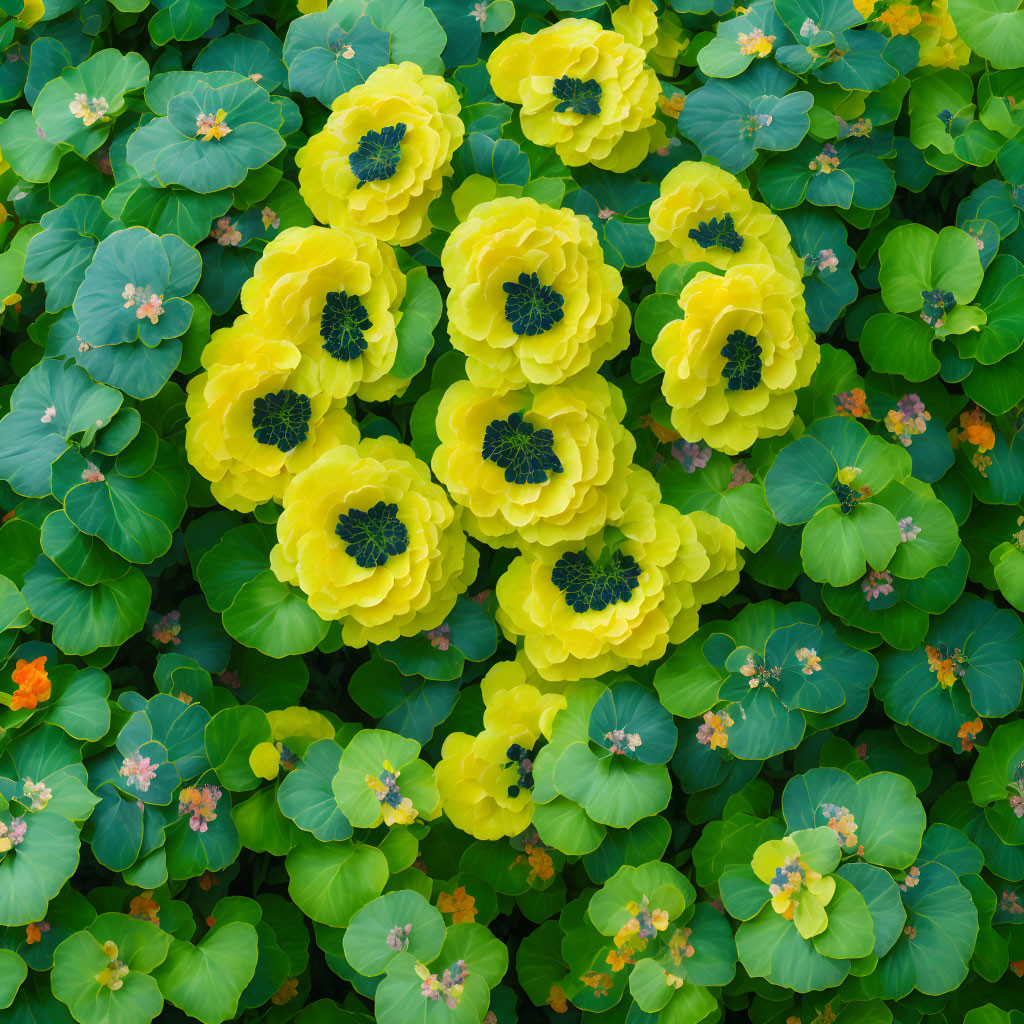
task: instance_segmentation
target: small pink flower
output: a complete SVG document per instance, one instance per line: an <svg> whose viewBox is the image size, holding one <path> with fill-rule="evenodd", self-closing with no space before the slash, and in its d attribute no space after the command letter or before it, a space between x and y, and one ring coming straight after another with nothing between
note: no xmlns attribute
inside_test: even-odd
<svg viewBox="0 0 1024 1024"><path fill-rule="evenodd" d="M614 216L615 212L609 208L604 207L599 210L598 215L599 219L606 221L610 219Z"/></svg>
<svg viewBox="0 0 1024 1024"><path fill-rule="evenodd" d="M891 574L885 571L877 572L870 570L862 580L860 586L865 595L865 601L868 602L879 597L893 593L892 578Z"/></svg>
<svg viewBox="0 0 1024 1024"><path fill-rule="evenodd" d="M748 468L745 462L741 460L733 465L730 481L726 489L730 489L750 483L754 482L754 477Z"/></svg>
<svg viewBox="0 0 1024 1024"><path fill-rule="evenodd" d="M442 623L441 625L431 630L427 633L427 637L432 647L446 652L449 649L451 641L451 630L447 623Z"/></svg>
<svg viewBox="0 0 1024 1024"><path fill-rule="evenodd" d="M471 12L471 16L476 19L479 23L483 23L486 19L487 13L487 2L476 2Z"/></svg>
<svg viewBox="0 0 1024 1024"><path fill-rule="evenodd" d="M52 791L42 782L36 783L29 777L24 778L23 794L31 800L30 811L36 811L43 810L52 797Z"/></svg>
<svg viewBox="0 0 1024 1024"><path fill-rule="evenodd" d="M272 228L277 229L280 225L280 217L268 206L261 211L262 222L264 229Z"/></svg>
<svg viewBox="0 0 1024 1024"><path fill-rule="evenodd" d="M91 462L87 460L87 468L81 473L81 478L84 482L89 483L103 482L105 478L104 474Z"/></svg>
<svg viewBox="0 0 1024 1024"><path fill-rule="evenodd" d="M712 450L707 446L694 442L674 441L671 446L671 454L688 474L705 467L711 458Z"/></svg>
<svg viewBox="0 0 1024 1024"><path fill-rule="evenodd" d="M156 776L159 764L152 763L149 757L143 758L138 751L125 757L118 773L126 779L126 786L130 787L134 785L142 792L147 792L152 781Z"/></svg>
<svg viewBox="0 0 1024 1024"><path fill-rule="evenodd" d="M145 300L141 303L136 311L137 319L142 320L148 318L151 323L155 325L164 311L162 304L163 295L158 296L155 292L146 296Z"/></svg>
<svg viewBox="0 0 1024 1024"><path fill-rule="evenodd" d="M20 845L23 842L27 832L27 824L24 817L18 817L12 819L8 833L8 837L12 846Z"/></svg>
<svg viewBox="0 0 1024 1024"><path fill-rule="evenodd" d="M43 415L39 420L43 423L49 423L56 417L56 411L55 407L51 405L46 408Z"/></svg>

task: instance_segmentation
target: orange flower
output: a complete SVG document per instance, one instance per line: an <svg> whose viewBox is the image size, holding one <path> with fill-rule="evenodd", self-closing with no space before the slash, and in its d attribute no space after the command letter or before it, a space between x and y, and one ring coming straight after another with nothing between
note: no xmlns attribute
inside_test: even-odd
<svg viewBox="0 0 1024 1024"><path fill-rule="evenodd" d="M610 965L613 972L617 972L621 970L626 966L634 963L632 950L628 948L623 950L613 949L607 954L606 963Z"/></svg>
<svg viewBox="0 0 1024 1024"><path fill-rule="evenodd" d="M968 752L974 749L974 741L983 729L983 723L980 717L972 721L963 722L960 727L957 735L962 741L962 751Z"/></svg>
<svg viewBox="0 0 1024 1024"><path fill-rule="evenodd" d="M204 891L208 891L215 885L219 884L219 879L217 875L207 869L199 879L200 888Z"/></svg>
<svg viewBox="0 0 1024 1024"><path fill-rule="evenodd" d="M42 934L50 930L50 925L45 921L42 921L28 924L26 928L26 940L27 944L34 944L41 941Z"/></svg>
<svg viewBox="0 0 1024 1024"><path fill-rule="evenodd" d="M607 996L608 991L613 988L614 982L612 978L609 974L600 972L588 971L584 975L580 976L580 980L588 987L593 988L595 997L599 998L603 996Z"/></svg>
<svg viewBox="0 0 1024 1024"><path fill-rule="evenodd" d="M460 886L450 895L443 891L439 895L437 907L444 914L452 914L452 924L473 922L478 911L475 907L475 898L466 892L465 886Z"/></svg>
<svg viewBox="0 0 1024 1024"><path fill-rule="evenodd" d="M567 1012L568 1006L566 994L563 988L558 985L552 985L546 1003L555 1012L560 1014Z"/></svg>
<svg viewBox="0 0 1024 1024"><path fill-rule="evenodd" d="M983 453L995 447L995 436L993 428L988 422L982 410L975 405L969 410L962 413L959 419L961 430L957 436L958 440L977 446L979 453Z"/></svg>
<svg viewBox="0 0 1024 1024"><path fill-rule="evenodd" d="M42 656L29 663L22 659L18 660L12 678L18 688L11 698L11 709L16 710L23 708L35 709L39 700L48 700L51 694L51 683L45 668L47 656Z"/></svg>
<svg viewBox="0 0 1024 1024"><path fill-rule="evenodd" d="M671 428L667 428L653 418L652 414L645 414L639 418L639 426L648 428L660 442L664 443L680 439L681 435Z"/></svg>
<svg viewBox="0 0 1024 1024"><path fill-rule="evenodd" d="M288 978L274 995L271 996L271 1002L275 1005L283 1005L287 1003L297 994L298 986L298 982L296 978Z"/></svg>
<svg viewBox="0 0 1024 1024"><path fill-rule="evenodd" d="M833 401L835 405L837 415L848 416L858 418L870 415L870 410L867 404L865 391L860 388L854 388L848 392L843 392L833 395Z"/></svg>
<svg viewBox="0 0 1024 1024"><path fill-rule="evenodd" d="M152 898L152 891L133 897L129 909L129 916L134 918L148 921L159 926L158 914L160 907Z"/></svg>
<svg viewBox="0 0 1024 1024"><path fill-rule="evenodd" d="M1009 968L1016 974L1018 978L1024 977L1024 960L1020 960L1009 963Z"/></svg>

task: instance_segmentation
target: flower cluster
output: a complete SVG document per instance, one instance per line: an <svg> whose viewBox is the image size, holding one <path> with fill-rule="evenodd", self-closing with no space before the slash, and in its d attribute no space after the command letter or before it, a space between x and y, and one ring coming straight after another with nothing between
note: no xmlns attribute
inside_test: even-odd
<svg viewBox="0 0 1024 1024"><path fill-rule="evenodd" d="M549 737L555 715L566 706L566 699L559 694L544 693L526 681L527 669L519 662L496 664L481 683L485 704L482 732L474 736L459 732L450 733L445 740L435 774L444 812L455 826L479 839L495 839L520 835L531 822L533 810L532 788L534 752L543 736Z"/></svg>
<svg viewBox="0 0 1024 1024"><path fill-rule="evenodd" d="M697 741L702 745L708 746L712 750L728 747L728 729L734 725L734 721L725 710L717 712L706 712L696 734Z"/></svg>
<svg viewBox="0 0 1024 1024"><path fill-rule="evenodd" d="M664 372L662 388L671 409L673 425L686 442L705 442L715 449L738 455L757 439L785 433L794 418L797 390L808 383L821 357L807 318L800 267L781 219L753 200L733 176L702 164L682 163L663 180L660 199L651 205L651 230L658 243L648 266L655 275L672 263L707 262L724 273L700 272L684 287L678 301L684 316L663 326L651 353Z"/></svg>
<svg viewBox="0 0 1024 1024"><path fill-rule="evenodd" d="M378 776L365 775L365 783L373 792L380 803L384 823L389 826L396 824L411 824L416 820L418 813L409 797L403 796L397 781L401 774L386 759L383 763L383 769Z"/></svg>
<svg viewBox="0 0 1024 1024"><path fill-rule="evenodd" d="M334 228L355 227L396 245L408 245L421 239L431 230L427 212L432 201L440 194L444 178L452 174L451 158L462 143L464 131L456 89L438 75L425 74L417 65L406 62L377 68L364 82L338 95L325 126L296 155L301 195L318 220Z"/></svg>
<svg viewBox="0 0 1024 1024"><path fill-rule="evenodd" d="M178 816L189 814L189 825L192 831L203 833L208 832L209 824L217 818L216 807L222 796L222 790L216 786L203 785L202 787L187 787L179 793Z"/></svg>
<svg viewBox="0 0 1024 1024"><path fill-rule="evenodd" d="M29 662L19 658L11 677L17 688L10 698L10 707L14 710L24 709L31 710L37 708L39 702L48 700L51 694L51 684L46 668L47 656L42 655Z"/></svg>

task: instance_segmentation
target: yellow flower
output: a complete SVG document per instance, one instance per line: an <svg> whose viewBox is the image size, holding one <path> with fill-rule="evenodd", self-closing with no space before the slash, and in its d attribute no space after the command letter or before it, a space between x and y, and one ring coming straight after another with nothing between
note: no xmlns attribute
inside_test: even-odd
<svg viewBox="0 0 1024 1024"><path fill-rule="evenodd" d="M657 7L653 0L629 0L628 4L621 6L612 12L611 19L613 27L629 44L647 52L651 51L656 43L658 31L658 20Z"/></svg>
<svg viewBox="0 0 1024 1024"><path fill-rule="evenodd" d="M878 20L888 26L892 35L909 35L911 31L922 23L922 17L918 8L913 5L896 4L891 6L880 15Z"/></svg>
<svg viewBox="0 0 1024 1024"><path fill-rule="evenodd" d="M490 703L498 691L506 689L512 689L525 683L531 685L543 694L559 693L566 694L581 684L575 682L555 681L547 680L540 676L521 650L514 660L494 663L480 681L481 694L486 704Z"/></svg>
<svg viewBox="0 0 1024 1024"><path fill-rule="evenodd" d="M333 739L335 735L335 728L324 715L304 707L293 706L285 709L268 711L267 715L275 741L298 737L307 738L312 740Z"/></svg>
<svg viewBox="0 0 1024 1024"><path fill-rule="evenodd" d="M300 193L317 219L333 227L356 226L398 246L422 240L430 231L428 206L441 192L443 178L452 174L451 158L463 140L464 132L456 89L439 76L424 74L416 64L405 62L377 68L366 81L337 97L324 129L313 137L294 157L299 170Z"/></svg>
<svg viewBox="0 0 1024 1024"><path fill-rule="evenodd" d="M693 519L662 503L659 487L647 471L632 466L627 478L627 496L621 517L609 529L586 540L532 551L515 559L497 584L498 622L510 641L522 636L524 653L543 678L575 680L648 663L663 656L669 644L681 643L698 627L698 598L694 586L702 582L714 589L708 574L712 564Z"/></svg>
<svg viewBox="0 0 1024 1024"><path fill-rule="evenodd" d="M854 6L864 19L869 19L875 7L876 0L852 0Z"/></svg>
<svg viewBox="0 0 1024 1024"><path fill-rule="evenodd" d="M43 16L45 12L45 7L42 0L25 0L21 11L15 16L17 21L23 26L27 28L31 27L39 21Z"/></svg>
<svg viewBox="0 0 1024 1024"><path fill-rule="evenodd" d="M959 38L956 26L948 11L948 0L933 0L929 5L918 5L921 12L921 23L912 29L911 35L918 40L920 49L919 66L959 69L971 59L971 50L964 41Z"/></svg>
<svg viewBox="0 0 1024 1024"><path fill-rule="evenodd" d="M607 265L596 233L590 219L566 209L554 209L529 198L504 197L478 205L447 239L441 259L448 288L448 327L452 345L467 355L466 372L475 385L503 391L529 384L558 384L588 368L595 368L627 347L629 342L629 311L619 298L622 287L620 272Z"/></svg>
<svg viewBox="0 0 1024 1024"><path fill-rule="evenodd" d="M284 509L277 523L278 543L271 552L270 564L280 580L298 585L306 594L311 608L325 620L343 620L343 638L346 646L361 647L427 631L441 624L477 573L478 555L461 529L461 510L453 509L441 487L431 481L429 468L407 447L387 436L335 447L292 481L283 497Z"/></svg>
<svg viewBox="0 0 1024 1024"><path fill-rule="evenodd" d="M536 687L522 684L490 693L484 716L484 730L475 737L459 732L449 734L442 748L442 757L435 770L435 777L444 812L454 826L478 839L489 840L518 835L526 829L532 819L533 751L542 735L549 736L552 722L558 711L566 706L566 699L559 694L542 694Z"/></svg>
<svg viewBox="0 0 1024 1024"><path fill-rule="evenodd" d="M802 937L807 940L826 931L828 920L825 909L835 893L835 879L831 876L823 877L808 866L803 859L797 843L790 837L763 843L754 853L751 865L756 876L769 887L772 897L772 907L775 912L794 922Z"/></svg>
<svg viewBox="0 0 1024 1024"><path fill-rule="evenodd" d="M448 389L437 412L436 429L441 442L432 459L432 469L454 501L466 508L465 527L471 535L492 546L542 545L580 539L600 529L608 518L618 517L625 492L624 472L635 451L635 439L621 424L626 408L620 391L596 373L585 373L565 385L499 393L459 380Z"/></svg>
<svg viewBox="0 0 1024 1024"><path fill-rule="evenodd" d="M732 591L739 583L740 571L744 563L738 550L743 547L733 528L710 513L698 510L690 512L687 516L696 528L698 539L707 554L710 564L703 576L693 584L694 594L699 605L711 604Z"/></svg>
<svg viewBox="0 0 1024 1024"><path fill-rule="evenodd" d="M367 386L389 374L397 353L396 327L407 285L392 248L366 232L354 228L292 227L269 243L241 293L242 307L270 338L287 338L299 349L304 361L314 368L321 391L340 400L356 392L363 398ZM373 394L372 400L391 398L397 388L393 387L385 394Z"/></svg>
<svg viewBox="0 0 1024 1024"><path fill-rule="evenodd" d="M776 38L772 35L766 35L761 28L755 28L749 33L740 33L737 38L740 49L740 54L746 56L754 56L761 58L768 56L772 51Z"/></svg>
<svg viewBox="0 0 1024 1024"><path fill-rule="evenodd" d="M720 168L700 162L687 161L677 165L662 180L659 198L652 203L650 211L650 229L656 245L646 267L655 279L669 264L705 262L724 270L737 264L773 263L780 272L798 282L803 278L790 245L790 235L781 219L761 203L755 202L735 176Z"/></svg>
<svg viewBox="0 0 1024 1024"><path fill-rule="evenodd" d="M508 37L493 51L487 63L493 91L504 101L521 105L520 122L526 138L539 145L553 147L566 165L574 167L589 163L609 171L625 172L639 165L650 151L651 133L660 86L653 70L644 64L645 51L616 32L608 31L595 21L568 18L535 33L519 33Z"/></svg>
<svg viewBox="0 0 1024 1024"><path fill-rule="evenodd" d="M190 463L209 482L214 499L229 509L246 512L271 499L280 500L293 475L339 444L355 444L359 434L343 404L320 392L309 365L301 366L301 351L289 341L267 339L253 318L240 317L232 326L216 331L202 355L206 371L194 377L188 384L186 449Z"/></svg>
<svg viewBox="0 0 1024 1024"><path fill-rule="evenodd" d="M280 764L280 752L273 742L261 742L254 747L249 756L249 764L253 774L260 778L272 780L276 778L279 772Z"/></svg>
<svg viewBox="0 0 1024 1024"><path fill-rule="evenodd" d="M785 432L793 421L797 389L808 384L821 355L809 326L800 284L767 265L732 266L723 277L701 272L684 289L678 301L686 317L666 324L652 348L653 359L665 370L662 389L672 410L672 424L687 442L703 441L713 448L734 456L748 448L759 438L777 436Z"/></svg>

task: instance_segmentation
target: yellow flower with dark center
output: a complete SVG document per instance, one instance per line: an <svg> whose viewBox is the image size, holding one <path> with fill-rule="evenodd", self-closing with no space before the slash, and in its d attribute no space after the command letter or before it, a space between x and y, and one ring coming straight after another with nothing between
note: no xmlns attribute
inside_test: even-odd
<svg viewBox="0 0 1024 1024"><path fill-rule="evenodd" d="M529 198L506 197L479 204L448 238L441 258L449 293L447 301L449 332L453 346L467 355L466 371L472 383L502 392L528 384L558 384L589 368L594 369L629 346L629 311L619 298L622 287L620 272L605 264L601 246L591 220L566 209L554 209Z"/></svg>
<svg viewBox="0 0 1024 1024"><path fill-rule="evenodd" d="M625 172L640 164L652 148L654 116L660 88L655 72L645 64L645 50L627 41L619 32L607 31L596 21L568 18L535 33L517 33L499 43L486 63L493 90L504 101L521 105L520 122L526 138L539 145L553 147L566 166L574 167L589 163L609 171Z"/></svg>
<svg viewBox="0 0 1024 1024"><path fill-rule="evenodd" d="M346 646L361 647L427 631L442 623L476 574L479 557L461 529L461 510L452 507L442 488L431 481L429 468L407 447L388 436L335 447L292 481L282 498L284 509L277 523L278 543L270 554L270 564L279 579L302 588L312 609L325 620L343 620L343 639Z"/></svg>
<svg viewBox="0 0 1024 1024"><path fill-rule="evenodd" d="M542 694L535 686L520 684L508 689L493 691L487 696L482 732L475 736L459 732L449 734L442 748L442 757L434 772L444 812L454 826L478 839L489 840L519 835L530 824L534 807L532 796L534 751L541 737L549 737L553 721L558 711L566 706L566 700L561 694Z"/></svg>
<svg viewBox="0 0 1024 1024"><path fill-rule="evenodd" d="M701 272L684 288L679 300L685 318L667 323L652 348L653 359L665 370L662 389L672 410L672 424L687 442L703 441L713 448L733 456L749 448L757 438L777 436L788 430L795 414L797 388L808 385L821 355L809 326L800 283L764 264L731 266L723 277Z"/></svg>
<svg viewBox="0 0 1024 1024"><path fill-rule="evenodd" d="M825 876L811 869L804 860L798 845L792 837L764 842L754 853L752 867L756 876L769 887L772 898L771 904L774 911L789 920L793 920L802 937L807 940L825 931L829 922L825 909L835 893L835 880L831 875Z"/></svg>
<svg viewBox="0 0 1024 1024"><path fill-rule="evenodd" d="M451 158L462 142L464 132L456 89L439 76L425 74L416 64L405 62L379 67L365 81L336 98L326 125L296 155L301 195L318 220L333 227L354 226L396 245L407 245L424 238L430 231L428 208L441 191L443 178L452 174Z"/></svg>
<svg viewBox="0 0 1024 1024"><path fill-rule="evenodd" d="M738 264L768 263L796 282L802 280L802 273L790 246L791 238L782 220L764 205L754 201L736 177L723 169L702 162L686 161L677 165L662 180L659 198L652 203L650 211L650 231L655 240L655 250L646 265L655 279L670 264L705 262L724 270Z"/></svg>
<svg viewBox="0 0 1024 1024"><path fill-rule="evenodd" d="M466 508L465 527L471 535L492 546L541 545L581 539L601 528L607 519L619 516L625 491L625 470L632 460L636 442L622 424L626 408L620 391L596 373L585 373L564 385L500 393L459 380L448 389L437 412L436 427L441 443L432 456L432 468L454 501Z"/></svg>
<svg viewBox="0 0 1024 1024"><path fill-rule="evenodd" d="M240 317L232 326L216 331L202 356L206 371L192 378L188 384L186 450L190 463L210 483L213 496L222 506L245 513L272 499L280 501L294 474L311 465L319 456L341 444L355 444L359 433L343 405L321 392L310 363L303 366L299 349L289 341L268 339L253 318Z"/></svg>
<svg viewBox="0 0 1024 1024"><path fill-rule="evenodd" d="M401 317L399 309L406 292L406 279L399 269L393 249L366 232L354 228L291 227L268 244L251 277L242 288L241 302L268 337L289 339L313 368L320 388L331 397L342 399L354 393L370 400L384 400L396 394L397 380L388 377L386 386L381 387L394 364L397 351L396 326Z"/></svg>
<svg viewBox="0 0 1024 1024"><path fill-rule="evenodd" d="M627 478L627 494L621 517L584 542L566 542L550 548L535 549L516 558L497 583L498 623L510 641L522 638L525 655L544 679L576 680L647 663L662 657L670 644L680 643L697 630L700 586L709 594L721 589L709 576L713 564L703 543L695 520L662 503L659 487L647 471L632 466ZM730 571L725 585L732 586L739 573Z"/></svg>

